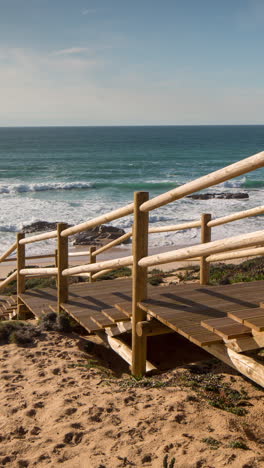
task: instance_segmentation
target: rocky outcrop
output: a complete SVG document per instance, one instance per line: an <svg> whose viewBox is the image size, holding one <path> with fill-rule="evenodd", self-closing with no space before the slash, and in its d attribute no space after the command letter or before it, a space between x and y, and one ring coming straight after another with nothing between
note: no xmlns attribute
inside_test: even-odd
<svg viewBox="0 0 264 468"><path fill-rule="evenodd" d="M231 193L227 192L222 192L218 193L207 193L190 195L187 197L195 200L199 200L218 199L248 199L249 197L248 193L244 192Z"/></svg>
<svg viewBox="0 0 264 468"><path fill-rule="evenodd" d="M124 230L119 228L105 225L101 225L90 230L84 231L75 235L73 241L73 245L94 245L99 246L104 245L109 242L116 239L125 234Z"/></svg>
<svg viewBox="0 0 264 468"><path fill-rule="evenodd" d="M23 227L22 232L27 233L35 233L52 231L57 229L57 222L37 221Z"/></svg>
<svg viewBox="0 0 264 468"><path fill-rule="evenodd" d="M70 239L73 243L73 245L87 245L100 246L104 245L113 240L118 238L124 234L125 234L125 230L112 226L102 225L92 229L84 231L75 235L70 237ZM35 233L52 231L57 229L57 222L37 221L23 227L22 232L27 233ZM130 239L125 242L130 242ZM68 227L72 226L68 224Z"/></svg>

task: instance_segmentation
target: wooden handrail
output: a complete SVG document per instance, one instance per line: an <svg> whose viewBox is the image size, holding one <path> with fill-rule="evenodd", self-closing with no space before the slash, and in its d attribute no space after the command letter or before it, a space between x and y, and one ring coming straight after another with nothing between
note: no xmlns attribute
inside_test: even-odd
<svg viewBox="0 0 264 468"><path fill-rule="evenodd" d="M15 243L11 245L7 251L3 254L2 255L0 258L0 263L4 261L11 253L15 251L17 247L17 243L15 241Z"/></svg>
<svg viewBox="0 0 264 468"><path fill-rule="evenodd" d="M57 236L57 231L49 231L49 232L33 236L22 239L19 242L20 245L36 242L48 239L56 238Z"/></svg>
<svg viewBox="0 0 264 468"><path fill-rule="evenodd" d="M22 269L19 271L20 275L24 276L29 275L39 274L52 275L57 275L58 271L58 268L54 268L50 267L52 268L26 268Z"/></svg>
<svg viewBox="0 0 264 468"><path fill-rule="evenodd" d="M111 269L105 269L98 272L92 275L92 277L94 280L102 276L107 273L109 273L109 272L114 270L114 268L109 268Z"/></svg>
<svg viewBox="0 0 264 468"><path fill-rule="evenodd" d="M45 254L41 255L29 256L25 257L25 260L39 259L46 258L54 258L55 256L55 254L48 254L46 255ZM14 258L8 258L3 260L3 262L6 262L17 261L17 257L12 257Z"/></svg>
<svg viewBox="0 0 264 468"><path fill-rule="evenodd" d="M221 225L228 223L245 218L252 216L256 216L264 213L264 205L257 207L247 210L242 211L226 216L214 219L209 222L208 222L207 226L209 227L213 227Z"/></svg>
<svg viewBox="0 0 264 468"><path fill-rule="evenodd" d="M128 266L132 265L133 261L133 256L126 256L128 257L123 257L98 263L82 265L75 267L70 268L63 270L62 275L65 276L70 276L78 273L87 272L96 272L105 269L122 267L123 266Z"/></svg>
<svg viewBox="0 0 264 468"><path fill-rule="evenodd" d="M71 252L67 255L70 257L86 256L89 256L90 254L90 252L88 251L81 251L79 252Z"/></svg>
<svg viewBox="0 0 264 468"><path fill-rule="evenodd" d="M94 257L109 249L110 249L115 246L132 237L132 232L129 232L125 234L116 239L109 243L96 250L92 253L93 258Z"/></svg>
<svg viewBox="0 0 264 468"><path fill-rule="evenodd" d="M256 244L264 242L264 231L257 231L255 232L231 237L215 241L188 247L142 258L139 262L139 266L146 267L176 261L183 260L197 256L205 256L235 249L241 247L250 247Z"/></svg>
<svg viewBox="0 0 264 468"><path fill-rule="evenodd" d="M157 227L153 227L149 228L148 232L151 233L155 233L168 232L182 230L194 228L201 227L201 220L196 220L198 221L192 221L180 224L174 225L161 226Z"/></svg>
<svg viewBox="0 0 264 468"><path fill-rule="evenodd" d="M6 286L7 285L17 277L17 271L14 272L3 281L0 284L0 289Z"/></svg>
<svg viewBox="0 0 264 468"><path fill-rule="evenodd" d="M215 262L234 259L239 258L237 259L241 258L264 255L264 247L258 247L258 248L242 250L238 250L233 252L226 252L217 254L213 254L205 258L206 262Z"/></svg>
<svg viewBox="0 0 264 468"><path fill-rule="evenodd" d="M248 158L242 160L206 175L199 178L151 199L141 205L140 210L143 211L150 211L191 194L201 190L207 188L252 171L264 166L264 152L260 152Z"/></svg>
<svg viewBox="0 0 264 468"><path fill-rule="evenodd" d="M97 226L123 217L133 213L133 211L134 203L127 205L120 208L107 213L98 217L94 218L93 219L72 227L65 229L61 234L62 237L66 237L85 230L90 229L91 229Z"/></svg>

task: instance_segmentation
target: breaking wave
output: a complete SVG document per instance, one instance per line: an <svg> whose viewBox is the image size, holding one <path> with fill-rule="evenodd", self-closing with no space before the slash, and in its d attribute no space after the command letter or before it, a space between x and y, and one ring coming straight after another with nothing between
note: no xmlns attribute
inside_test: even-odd
<svg viewBox="0 0 264 468"><path fill-rule="evenodd" d="M58 183L54 182L55 183L46 183L24 184L13 184L15 185L0 184L0 194L8 194L17 193L34 192L60 190L88 189L93 188L93 184L89 182L71 182L67 183L59 182Z"/></svg>

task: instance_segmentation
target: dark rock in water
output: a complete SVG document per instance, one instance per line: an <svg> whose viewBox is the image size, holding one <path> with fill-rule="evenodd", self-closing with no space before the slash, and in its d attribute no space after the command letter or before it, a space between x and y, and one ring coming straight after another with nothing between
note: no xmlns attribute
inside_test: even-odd
<svg viewBox="0 0 264 468"><path fill-rule="evenodd" d="M248 193L243 192L233 193L227 193L222 192L218 193L209 193L199 194L189 195L188 198L191 198L197 200L219 199L248 199L249 197Z"/></svg>
<svg viewBox="0 0 264 468"><path fill-rule="evenodd" d="M46 232L54 230L58 229L57 228L57 222L37 221L23 227L22 232L25 233L31 233ZM67 226L70 227L70 225Z"/></svg>
<svg viewBox="0 0 264 468"><path fill-rule="evenodd" d="M74 238L73 245L94 245L99 246L104 245L111 241L116 239L125 234L125 230L112 226L102 225L92 229L84 231L75 235ZM130 242L130 240L127 240L126 243Z"/></svg>

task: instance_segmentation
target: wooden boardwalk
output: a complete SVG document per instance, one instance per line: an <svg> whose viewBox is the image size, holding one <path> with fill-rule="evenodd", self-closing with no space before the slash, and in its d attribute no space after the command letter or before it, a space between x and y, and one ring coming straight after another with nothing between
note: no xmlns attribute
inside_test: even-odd
<svg viewBox="0 0 264 468"><path fill-rule="evenodd" d="M168 327L168 332L173 331L178 333L197 345L203 347L228 340L251 337L254 332L264 332L264 309L259 306L260 302L264 300L264 281L252 282L221 286L201 286L197 284L161 286L157 287L149 286L148 291L149 299L140 303L140 307L147 312L149 320L153 319ZM132 314L131 279L121 279L110 281L102 281L95 283L78 283L70 286L69 301L61 306L66 311L90 333L96 333L112 329L120 323L130 322ZM56 310L57 304L57 290L48 288L47 289L27 291L19 296L30 312L38 318L48 310Z"/></svg>

